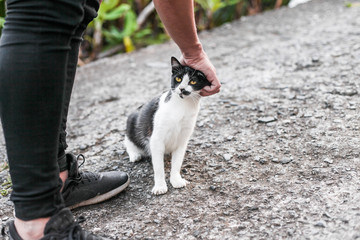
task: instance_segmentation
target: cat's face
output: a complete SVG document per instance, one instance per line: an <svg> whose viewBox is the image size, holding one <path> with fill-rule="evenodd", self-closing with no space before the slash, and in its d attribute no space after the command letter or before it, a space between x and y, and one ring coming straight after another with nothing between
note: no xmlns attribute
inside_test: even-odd
<svg viewBox="0 0 360 240"><path fill-rule="evenodd" d="M188 97L194 95L198 95L201 89L206 86L210 86L211 84L206 78L204 74L200 71L194 69L190 67L181 65L179 61L173 56L171 59L172 70L171 85L171 89L182 98Z"/></svg>

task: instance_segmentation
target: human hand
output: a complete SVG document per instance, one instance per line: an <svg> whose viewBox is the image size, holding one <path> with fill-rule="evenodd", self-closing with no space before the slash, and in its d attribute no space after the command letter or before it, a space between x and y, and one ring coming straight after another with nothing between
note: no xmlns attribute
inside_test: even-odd
<svg viewBox="0 0 360 240"><path fill-rule="evenodd" d="M215 68L204 51L202 51L198 54L194 55L190 57L185 54L183 54L180 60L180 62L184 65L190 66L191 67L204 73L208 80L211 84L211 86L206 86L200 91L200 95L203 96L209 96L215 94L219 92L221 87L221 84L217 77Z"/></svg>

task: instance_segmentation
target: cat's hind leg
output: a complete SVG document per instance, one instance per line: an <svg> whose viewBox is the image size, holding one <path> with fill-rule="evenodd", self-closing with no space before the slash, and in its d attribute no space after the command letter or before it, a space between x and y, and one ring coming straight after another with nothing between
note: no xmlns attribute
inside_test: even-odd
<svg viewBox="0 0 360 240"><path fill-rule="evenodd" d="M142 157L144 155L142 150L138 147L131 141L129 140L127 136L125 136L124 145L125 143L126 150L129 156L129 158L130 162L134 162L139 161Z"/></svg>
<svg viewBox="0 0 360 240"><path fill-rule="evenodd" d="M171 166L170 178L170 182L174 188L181 188L186 186L189 182L182 178L180 174L180 172L184 157L186 150L186 146L188 144L186 144L182 146L180 146L172 153Z"/></svg>

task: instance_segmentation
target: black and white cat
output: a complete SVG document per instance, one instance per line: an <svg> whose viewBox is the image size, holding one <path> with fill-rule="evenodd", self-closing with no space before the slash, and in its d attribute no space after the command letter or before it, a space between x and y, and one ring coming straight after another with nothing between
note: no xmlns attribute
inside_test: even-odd
<svg viewBox="0 0 360 240"><path fill-rule="evenodd" d="M137 161L144 157L151 157L154 171L154 186L151 193L158 195L166 193L168 189L165 179L164 162L164 154L172 154L171 164L170 181L174 188L178 188L185 187L188 182L180 176L180 172L189 139L194 129L200 105L200 91L203 87L211 85L203 73L190 67L181 65L177 59L173 57L171 59L172 70L171 83L171 89L160 96L143 105L128 117L125 141L125 145L131 162Z"/></svg>

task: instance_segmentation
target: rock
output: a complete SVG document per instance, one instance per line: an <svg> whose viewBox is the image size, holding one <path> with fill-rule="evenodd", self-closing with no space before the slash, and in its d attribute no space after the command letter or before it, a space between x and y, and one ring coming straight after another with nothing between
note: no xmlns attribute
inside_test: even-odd
<svg viewBox="0 0 360 240"><path fill-rule="evenodd" d="M264 117L258 118L258 122L261 123L268 123L273 122L277 120L275 117L270 117L272 116L268 117Z"/></svg>
<svg viewBox="0 0 360 240"><path fill-rule="evenodd" d="M119 155L123 155L127 152L124 150L118 150L117 153Z"/></svg>
<svg viewBox="0 0 360 240"><path fill-rule="evenodd" d="M253 211L258 211L259 209L259 207L255 206L248 206L250 207L246 207L247 211L250 211L248 212Z"/></svg>
<svg viewBox="0 0 360 240"><path fill-rule="evenodd" d="M215 191L216 189L216 187L212 185L208 188L212 191Z"/></svg>
<svg viewBox="0 0 360 240"><path fill-rule="evenodd" d="M79 148L82 152L83 151L87 149L88 147L88 145L82 144L84 145L80 145Z"/></svg>
<svg viewBox="0 0 360 240"><path fill-rule="evenodd" d="M231 154L227 154L227 153L223 155L224 160L227 161L231 160L232 156L233 157Z"/></svg>
<svg viewBox="0 0 360 240"><path fill-rule="evenodd" d="M326 227L325 223L321 221L320 221L315 224L314 225L315 227L324 228Z"/></svg>
<svg viewBox="0 0 360 240"><path fill-rule="evenodd" d="M228 136L227 135L226 140L229 141L235 140L235 137L233 136Z"/></svg>
<svg viewBox="0 0 360 240"><path fill-rule="evenodd" d="M305 118L311 118L312 116L312 114L310 113L306 113L302 116Z"/></svg>
<svg viewBox="0 0 360 240"><path fill-rule="evenodd" d="M325 158L323 161L326 163L331 164L333 163L333 160L329 158Z"/></svg>
<svg viewBox="0 0 360 240"><path fill-rule="evenodd" d="M198 230L196 230L193 234L193 236L197 238L198 237L200 236L201 232Z"/></svg>
<svg viewBox="0 0 360 240"><path fill-rule="evenodd" d="M319 62L319 56L315 55L313 56L312 57L312 62L315 63Z"/></svg>
<svg viewBox="0 0 360 240"><path fill-rule="evenodd" d="M287 164L293 161L292 160L291 158L283 158L281 161L282 164Z"/></svg>

